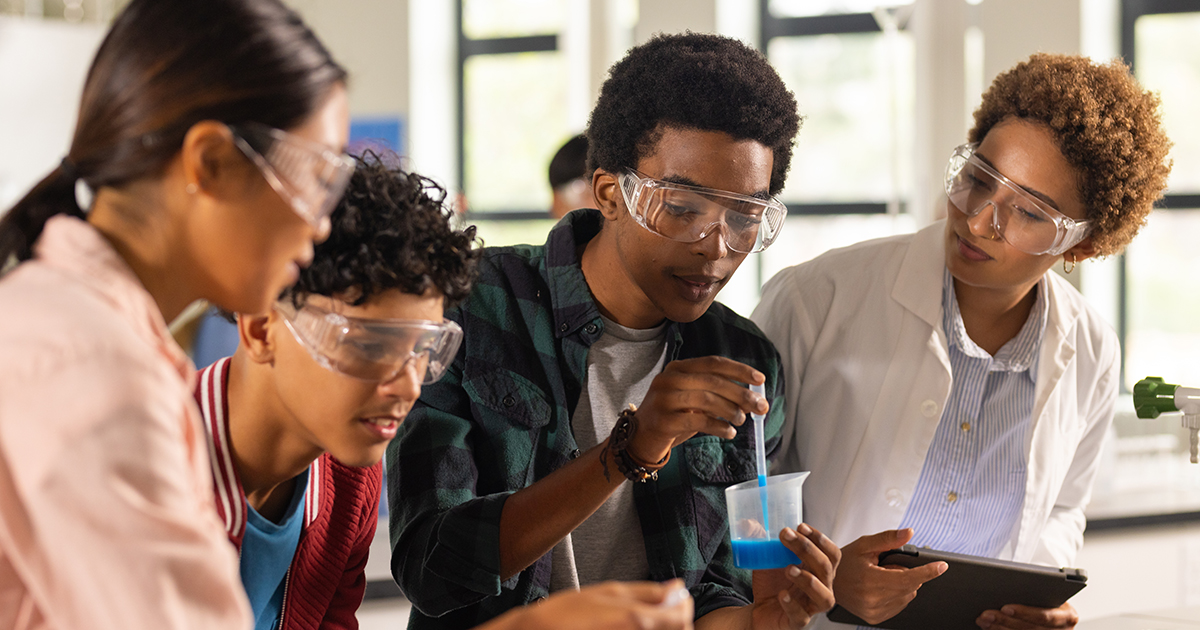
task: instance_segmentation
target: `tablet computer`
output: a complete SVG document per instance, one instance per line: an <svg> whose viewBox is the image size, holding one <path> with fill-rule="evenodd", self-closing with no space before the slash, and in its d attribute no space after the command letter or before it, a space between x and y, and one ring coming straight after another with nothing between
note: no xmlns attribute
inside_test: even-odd
<svg viewBox="0 0 1200 630"><path fill-rule="evenodd" d="M1052 609L1063 604L1086 585L1086 573L1080 569L1048 567L939 551L906 545L901 548L885 552L880 557L879 565L897 565L911 568L938 561L945 561L949 566L945 573L923 584L916 596L905 609L893 617L873 626L891 630L927 630L976 628L975 620L986 610L998 610L1004 605L1015 604ZM867 626L871 626L839 605L828 613L829 619L836 622Z"/></svg>

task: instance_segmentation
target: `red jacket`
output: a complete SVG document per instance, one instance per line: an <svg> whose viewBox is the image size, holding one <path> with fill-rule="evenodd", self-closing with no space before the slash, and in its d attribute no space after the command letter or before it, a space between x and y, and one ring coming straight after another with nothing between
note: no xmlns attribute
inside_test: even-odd
<svg viewBox="0 0 1200 630"><path fill-rule="evenodd" d="M362 602L366 582L364 573L370 545L376 529L381 482L381 464L365 468L345 466L326 453L312 463L305 499L305 510L302 533L285 581L280 630L324 629L328 630L357 629L356 611ZM229 447L227 390L230 358L224 358L199 372L195 396L203 416L209 442L217 510L231 541L240 552L246 524L246 499Z"/></svg>

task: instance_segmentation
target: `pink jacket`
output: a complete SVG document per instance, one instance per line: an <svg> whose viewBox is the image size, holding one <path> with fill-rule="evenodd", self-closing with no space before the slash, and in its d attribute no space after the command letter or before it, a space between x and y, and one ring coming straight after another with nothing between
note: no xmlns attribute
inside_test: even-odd
<svg viewBox="0 0 1200 630"><path fill-rule="evenodd" d="M354 630L358 628L356 613L365 592L365 569L371 543L377 526L382 472L381 464L363 468L345 466L326 453L312 463L305 498L303 528L298 546L286 579L280 630ZM210 443L212 478L216 494L217 508L231 542L240 551L246 528L246 500L229 444L227 389L230 358L217 361L200 372L196 392Z"/></svg>
<svg viewBox="0 0 1200 630"><path fill-rule="evenodd" d="M170 336L154 301L118 254L96 230L82 220L61 216L50 219L36 247L36 256L0 280L0 629L106 630L208 628L248 628L253 624L238 573L237 559L215 514L207 449L192 395L193 367Z"/></svg>

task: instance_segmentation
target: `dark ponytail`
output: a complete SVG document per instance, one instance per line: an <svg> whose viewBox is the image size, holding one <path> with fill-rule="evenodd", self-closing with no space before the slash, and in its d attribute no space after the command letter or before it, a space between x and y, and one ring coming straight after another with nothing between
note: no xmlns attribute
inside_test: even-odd
<svg viewBox="0 0 1200 630"><path fill-rule="evenodd" d="M69 161L64 157L64 163L54 170L27 193L25 197L0 220L0 269L5 268L5 264L14 254L20 262L32 257L32 247L46 222L55 214L65 214L81 218L85 216L78 204L75 193L78 174L68 165Z"/></svg>
<svg viewBox="0 0 1200 630"><path fill-rule="evenodd" d="M75 197L76 182L82 180L94 191L106 186L115 187L160 174L179 150L188 129L201 120L217 120L232 124L252 121L283 129L295 128L316 111L331 88L345 80L347 75L295 13L276 0L133 0L116 19L94 58L84 88L76 129L67 158L0 218L0 268L14 256L21 262L33 256L33 246L50 217L59 214L84 217Z"/></svg>

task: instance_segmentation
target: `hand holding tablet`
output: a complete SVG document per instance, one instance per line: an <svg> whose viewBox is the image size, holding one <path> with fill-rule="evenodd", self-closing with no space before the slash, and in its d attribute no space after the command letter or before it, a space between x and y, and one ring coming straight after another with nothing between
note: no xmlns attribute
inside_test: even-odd
<svg viewBox="0 0 1200 630"><path fill-rule="evenodd" d="M841 606L837 606L827 614L832 621L896 630L929 630L970 628L979 627L976 622L988 610L998 623L1004 620L994 614L998 610L1003 617L1011 617L1003 611L1007 608L1019 617L1028 614L1045 614L1049 623L1073 615L1073 609L1066 607L1059 611L1033 613L1029 609L1059 609L1071 597L1086 585L1086 573L1081 569L1055 568L944 552L904 545L900 548L885 552L880 557L879 566L919 567L936 562L944 562L948 567L943 575L924 584L913 599L898 614L874 624L870 624Z"/></svg>

